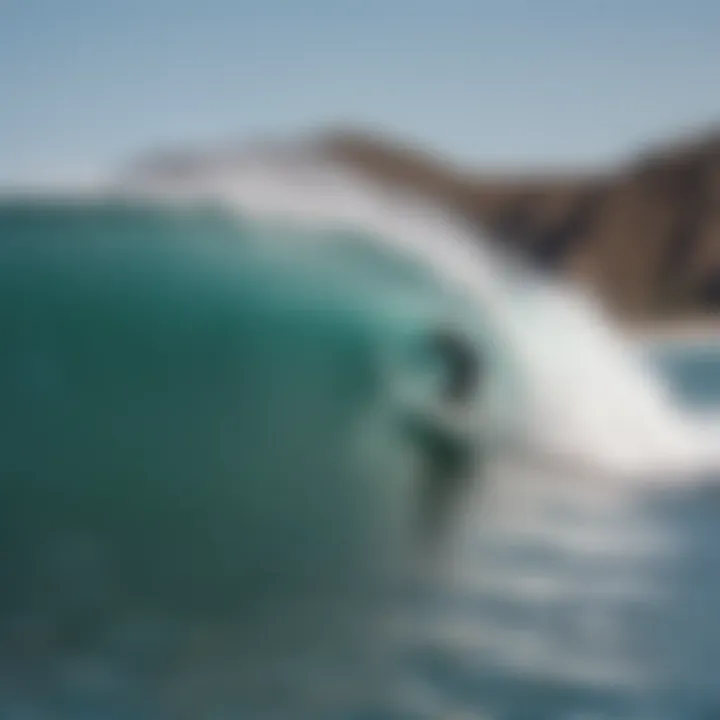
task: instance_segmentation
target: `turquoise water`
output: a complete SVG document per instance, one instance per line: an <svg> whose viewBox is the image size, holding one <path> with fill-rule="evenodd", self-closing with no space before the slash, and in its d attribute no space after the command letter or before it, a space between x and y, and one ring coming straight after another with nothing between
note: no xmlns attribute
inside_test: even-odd
<svg viewBox="0 0 720 720"><path fill-rule="evenodd" d="M47 544L59 542L52 533L101 534L116 550L125 590L142 594L138 602L182 608L183 602L207 612L235 604L246 597L254 574L270 573L268 585L322 573L334 582L361 563L357 523L369 523L376 492L388 502L405 490L410 459L399 438L379 438L360 455L352 446L366 411L382 424L382 350L393 356L418 321L408 315L373 312L365 297L382 289L380 273L343 278L299 257L283 264L247 240L257 233L224 215L109 206L7 208L0 220L0 331L2 335L3 474L3 527L7 528L7 573L42 533ZM384 532L377 507L378 524L365 540L379 542ZM6 583L17 588L24 583L11 574ZM333 527L333 542L325 542L325 528Z"/></svg>
<svg viewBox="0 0 720 720"><path fill-rule="evenodd" d="M298 707L309 683L289 679L288 697L252 687L259 672L265 685L282 675L276 665L294 656L353 656L381 641L390 597L405 588L405 569L416 563L426 449L409 430L409 413L441 410L442 365L432 361L427 340L441 322L464 323L456 301L436 290L426 274L378 252L360 234L336 234L330 243L299 229L253 222L216 209L111 202L25 203L0 205L0 567L0 661L8 684L29 688L30 696L10 692L7 704L74 720L110 711L135 719L148 704L154 717L176 717L189 673L200 685L200 718L226 704ZM369 693L366 662L352 672L357 692Z"/></svg>
<svg viewBox="0 0 720 720"><path fill-rule="evenodd" d="M699 720L720 717L720 535L720 497L711 478L691 478L673 487L611 488L604 478L547 472L529 458L487 457L478 479L478 497L462 497L451 518L457 530L433 562L418 553L417 519L426 452L406 430L407 414L442 408L442 363L427 362L425 339L448 322L487 355L489 378L511 385L514 367L486 327L425 269L382 251L360 232L320 234L230 215L209 207L192 209L114 203L0 203L0 588L0 718L46 720L302 719L319 720L490 718L497 720ZM720 405L720 352L711 347L673 346L656 351L654 358L682 404L702 412ZM420 567L423 585L405 569Z"/></svg>

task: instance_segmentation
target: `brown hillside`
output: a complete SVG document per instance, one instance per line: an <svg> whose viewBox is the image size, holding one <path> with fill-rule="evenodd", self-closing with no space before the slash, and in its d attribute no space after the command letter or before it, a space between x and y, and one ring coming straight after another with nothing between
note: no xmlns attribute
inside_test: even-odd
<svg viewBox="0 0 720 720"><path fill-rule="evenodd" d="M642 156L612 173L571 177L556 176L500 177L467 172L424 151L373 134L329 133L324 141L327 152L373 177L423 193L454 207L500 242L516 246L535 263L554 272L570 275L595 286L615 311L624 319L641 320L720 315L720 133Z"/></svg>

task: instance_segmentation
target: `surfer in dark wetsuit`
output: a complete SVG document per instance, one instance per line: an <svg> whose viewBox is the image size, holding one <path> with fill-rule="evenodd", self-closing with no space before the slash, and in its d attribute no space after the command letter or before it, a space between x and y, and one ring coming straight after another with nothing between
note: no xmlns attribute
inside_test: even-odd
<svg viewBox="0 0 720 720"><path fill-rule="evenodd" d="M463 338L450 330L444 330L435 334L431 342L431 347L437 355L445 360L448 370L444 395L444 399L452 403L464 403L471 399L478 387L483 369L481 365L480 358Z"/></svg>
<svg viewBox="0 0 720 720"><path fill-rule="evenodd" d="M422 540L433 546L444 536L464 489L472 478L476 456L475 438L469 423L472 403L484 378L485 370L482 358L462 336L450 330L442 330L433 336L430 343L430 351L440 359L445 370L443 391L436 412L419 414L411 419L410 428L423 453L424 471L420 493L420 529Z"/></svg>

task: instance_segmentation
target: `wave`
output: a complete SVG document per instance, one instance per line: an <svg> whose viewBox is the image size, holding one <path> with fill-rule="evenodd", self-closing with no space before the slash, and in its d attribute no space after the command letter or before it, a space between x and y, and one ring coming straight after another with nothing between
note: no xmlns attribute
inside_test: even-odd
<svg viewBox="0 0 720 720"><path fill-rule="evenodd" d="M514 390L514 442L539 455L605 472L644 476L720 468L720 455L709 433L676 405L659 372L643 360L631 338L623 334L588 293L553 282L503 258L487 237L480 237L457 217L425 199L372 183L322 156L316 147L298 144L224 161L220 155L185 169L180 176L147 168L123 179L120 192L175 201L219 201L243 214L313 227L361 228L385 248L426 269L437 283L460 296L468 314L483 326L485 346L502 348ZM307 235L332 244L333 233Z"/></svg>

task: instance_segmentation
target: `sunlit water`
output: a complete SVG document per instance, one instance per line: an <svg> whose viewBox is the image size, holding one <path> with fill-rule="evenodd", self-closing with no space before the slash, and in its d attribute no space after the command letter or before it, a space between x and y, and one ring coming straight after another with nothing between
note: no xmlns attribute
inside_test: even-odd
<svg viewBox="0 0 720 720"><path fill-rule="evenodd" d="M182 426L185 445L166 455L189 460L193 443L215 441L236 409L222 400L236 379L232 366L244 354L227 343L235 316L233 283L257 283L264 303L290 293L297 316L330 313L330 337L344 326L364 340L345 347L340 366L350 368L359 348L387 347L442 317L469 321L493 360L498 387L479 433L489 449L476 495L457 519L451 550L427 587L415 589L397 605L386 641L327 648L331 614L301 631L277 613L257 614L257 637L234 621L202 622L177 614L173 601L151 609L123 606L127 596L100 581L107 568L97 556L74 551L58 576L47 587L46 602L3 617L0 717L15 720L237 720L419 720L463 718L506 720L707 720L720 716L720 494L707 462L716 439L711 411L720 407L720 356L709 346L651 348L650 361L659 374L653 380L610 327L586 325L597 317L579 298L501 274L502 266L455 241L454 233L430 216L390 222L394 209L373 216L419 264L383 260L357 236L346 242L313 240L313 230L296 233L295 250L285 243L286 226L244 225L244 230L278 249L264 275L243 274L228 240L228 217L177 214L165 237L190 248L179 273L162 274L166 256L136 233L107 234L102 213L94 220L105 245L96 252L110 295L93 286L92 297L108 300L89 320L92 333L102 332L108 311L119 325L106 328L123 361L138 362L130 329L158 321L171 351L190 351L200 332L216 351L214 396L172 393L199 369L173 361L176 385L152 384L164 375L160 363L151 374L138 364L132 382L145 381L162 421L191 407L214 425ZM56 402L38 415L59 434L68 416L62 402L70 386L53 359L62 356L50 330L72 320L79 285L63 285L51 271L38 295L45 315L24 316L15 351L4 354L6 399L18 402L17 387L32 387L31 399ZM375 406L364 425L343 425L349 416L338 414L318 348L329 336L303 335L302 382L284 369L289 342L265 345L285 393L273 411L291 427L292 408L321 392L330 421L315 432L308 422L307 446L334 426L331 459L347 462L342 437L381 436L390 444L392 422L379 410L402 400L403 365L385 367L393 391ZM48 614L64 583L118 613L101 621L102 639L58 646ZM23 417L5 417L4 463L13 470L62 434L28 437ZM233 202L271 208L277 197L257 180L232 186ZM146 265L151 280L128 310L111 294L129 267L136 282ZM54 249L60 262L78 236L94 227L80 217ZM72 386L90 409L97 390L110 391L91 371L89 384ZM376 487L376 509L402 500L402 492ZM250 462L230 432L216 449ZM12 253L3 255L6 301L13 298ZM326 486L340 508L355 519L343 490ZM121 393L106 397L118 409L144 398ZM4 330L16 331L12 306L5 303ZM342 212L352 216L359 197L345 194ZM311 273L296 287L293 278L299 262ZM152 288L161 274L169 284L159 297ZM246 426L249 436L262 441L263 426ZM218 318L217 327L186 321L190 318ZM181 325L159 322L169 308ZM179 461L162 472L187 473ZM102 258L122 261L116 274ZM387 519L406 520L394 505ZM70 356L71 364L88 360L81 352ZM423 238L417 225L439 231ZM696 450L700 462L681 465ZM296 462L307 462L297 441ZM282 645L284 633L295 634L288 647ZM395 538L380 534L388 549ZM329 205L323 187L319 207ZM27 466L44 468L42 457Z"/></svg>

